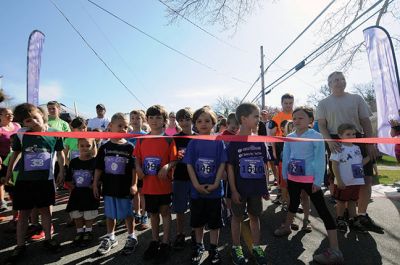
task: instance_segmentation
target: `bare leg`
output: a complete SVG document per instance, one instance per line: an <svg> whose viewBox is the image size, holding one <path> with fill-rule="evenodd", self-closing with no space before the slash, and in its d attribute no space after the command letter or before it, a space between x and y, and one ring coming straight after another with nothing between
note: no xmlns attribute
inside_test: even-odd
<svg viewBox="0 0 400 265"><path fill-rule="evenodd" d="M170 234L171 216L171 214L170 209L168 205L162 205L160 208L160 212L162 217L163 223L163 238L162 242L165 243L169 244Z"/></svg>
<svg viewBox="0 0 400 265"><path fill-rule="evenodd" d="M256 246L260 245L260 220L258 216L256 216L249 214L250 222L250 226L253 243L253 245L257 245Z"/></svg>
<svg viewBox="0 0 400 265"><path fill-rule="evenodd" d="M50 206L48 207L39 208L38 210L41 215L41 219L44 233L45 233L45 240L48 240L52 238L51 231L51 213Z"/></svg>
<svg viewBox="0 0 400 265"><path fill-rule="evenodd" d="M237 216L233 215L232 218L231 222L231 226L232 242L233 246L239 246L240 244L241 227L241 223L243 218L242 216Z"/></svg>
<svg viewBox="0 0 400 265"><path fill-rule="evenodd" d="M23 246L25 243L25 236L28 226L28 220L30 213L31 215L31 210L21 210L17 225L17 246Z"/></svg>
<svg viewBox="0 0 400 265"><path fill-rule="evenodd" d="M159 241L159 230L160 218L159 213L151 213L151 218L150 216L151 222L152 240L155 241Z"/></svg>

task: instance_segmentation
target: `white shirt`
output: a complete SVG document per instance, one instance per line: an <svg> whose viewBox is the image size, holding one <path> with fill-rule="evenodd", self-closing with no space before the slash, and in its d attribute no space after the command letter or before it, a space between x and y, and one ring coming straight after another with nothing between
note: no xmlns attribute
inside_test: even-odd
<svg viewBox="0 0 400 265"><path fill-rule="evenodd" d="M102 130L103 132L106 128L107 129L109 122L110 122L108 118L104 117L105 118L101 118L95 117L96 118L89 119L88 124L88 128L90 128L92 130L97 128Z"/></svg>
<svg viewBox="0 0 400 265"><path fill-rule="evenodd" d="M359 146L355 145L349 146L341 145L342 151L339 153L332 153L330 157L330 161L335 161L339 163L339 171L343 182L346 186L357 185L365 185L364 178L363 165L362 163L363 157ZM337 184L337 181L335 177L335 184Z"/></svg>

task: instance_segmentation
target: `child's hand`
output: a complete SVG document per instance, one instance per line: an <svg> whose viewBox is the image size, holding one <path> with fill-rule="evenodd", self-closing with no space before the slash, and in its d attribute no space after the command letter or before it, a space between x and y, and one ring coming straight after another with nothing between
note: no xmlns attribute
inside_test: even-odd
<svg viewBox="0 0 400 265"><path fill-rule="evenodd" d="M133 195L135 195L138 191L137 185L132 185L130 188L130 193Z"/></svg>
<svg viewBox="0 0 400 265"><path fill-rule="evenodd" d="M211 192L218 188L220 184L221 183L215 183L211 185L207 185L207 189L210 193Z"/></svg>
<svg viewBox="0 0 400 265"><path fill-rule="evenodd" d="M97 184L93 183L92 188L93 186L93 194L95 198L99 200L100 198L100 196L98 186Z"/></svg>
<svg viewBox="0 0 400 265"><path fill-rule="evenodd" d="M321 188L320 186L313 184L312 189L312 193L314 193L318 192Z"/></svg>
<svg viewBox="0 0 400 265"><path fill-rule="evenodd" d="M199 185L194 186L197 191L202 194L208 194L210 193L208 189L207 189L209 185L207 184L202 184L204 185L199 184Z"/></svg>
<svg viewBox="0 0 400 265"><path fill-rule="evenodd" d="M236 204L240 204L242 203L241 201L241 197L239 193L240 192L234 191L236 192L232 192L231 197L232 201Z"/></svg>
<svg viewBox="0 0 400 265"><path fill-rule="evenodd" d="M160 169L158 173L158 177L161 179L167 179L168 175L169 167L169 165L167 164L165 165Z"/></svg>

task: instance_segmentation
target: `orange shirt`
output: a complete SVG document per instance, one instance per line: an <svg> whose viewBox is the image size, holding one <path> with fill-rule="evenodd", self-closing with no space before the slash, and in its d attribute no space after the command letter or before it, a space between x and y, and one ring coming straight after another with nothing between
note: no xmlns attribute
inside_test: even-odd
<svg viewBox="0 0 400 265"><path fill-rule="evenodd" d="M170 171L167 179L160 179L157 175L160 168L172 161L177 160L177 151L175 143L172 139L158 138L154 138L150 139L141 139L137 141L134 151L134 155L139 162L145 175L143 182L142 193L150 195L160 195L172 193L172 172Z"/></svg>
<svg viewBox="0 0 400 265"><path fill-rule="evenodd" d="M276 136L283 136L283 133L281 129L280 130L280 125L282 121L287 120L292 120L292 113L286 113L282 111L282 112L277 113L272 119L277 125Z"/></svg>

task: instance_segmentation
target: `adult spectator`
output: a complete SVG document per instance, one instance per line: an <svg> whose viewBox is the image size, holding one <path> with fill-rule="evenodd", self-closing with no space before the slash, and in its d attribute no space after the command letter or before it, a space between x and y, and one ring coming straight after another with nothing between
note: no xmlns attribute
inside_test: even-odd
<svg viewBox="0 0 400 265"><path fill-rule="evenodd" d="M331 91L331 95L319 102L317 109L317 119L320 132L325 139L338 139L338 134L337 129L340 124L346 123L353 124L356 128L356 137L372 137L372 126L369 118L372 114L367 104L360 95L345 92L346 85L346 81L342 72L332 72L328 78L328 85ZM378 154L377 150L373 144L360 144L360 148L363 153L370 156L370 162L364 166L365 181L365 185L361 186L358 203L358 211L360 223L368 230L379 232L383 229L375 224L373 220L368 216L367 211L368 204L371 196L371 192L373 169L373 162ZM337 142L328 142L328 153L332 153L341 152L341 145ZM331 170L332 177L334 175Z"/></svg>
<svg viewBox="0 0 400 265"><path fill-rule="evenodd" d="M88 120L88 130L100 129L101 131L105 131L107 128L110 121L109 120L106 116L105 118L106 109L104 105L102 104L98 104L96 107L96 109L97 117Z"/></svg>
<svg viewBox="0 0 400 265"><path fill-rule="evenodd" d="M271 136L271 130L269 127L269 123L271 120L272 115L266 110L262 110L261 113L261 117L258 128L258 135L262 135ZM274 185L277 185L278 174L277 169L274 164L274 161L270 160L272 161L268 161L268 167L272 170L274 178ZM273 156L272 144L268 142L267 141L267 146L270 157L272 158Z"/></svg>
<svg viewBox="0 0 400 265"><path fill-rule="evenodd" d="M67 132L71 131L68 123L60 118L61 106L59 102L55 101L50 101L47 103L48 117L48 125L53 128L59 131Z"/></svg>

